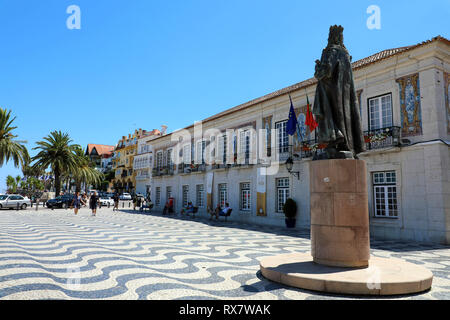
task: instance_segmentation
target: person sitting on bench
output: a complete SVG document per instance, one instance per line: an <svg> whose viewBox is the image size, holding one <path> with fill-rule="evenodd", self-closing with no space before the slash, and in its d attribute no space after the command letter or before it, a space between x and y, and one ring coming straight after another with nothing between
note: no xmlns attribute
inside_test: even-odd
<svg viewBox="0 0 450 320"><path fill-rule="evenodd" d="M214 215L218 220L218 216L221 210L220 203L218 203L215 209L216 210L209 209L208 211L210 214L210 221Z"/></svg>
<svg viewBox="0 0 450 320"><path fill-rule="evenodd" d="M227 201L224 208L220 210L220 206L218 205L214 213L215 213L216 219L220 218L218 217L221 216L225 216L225 217L229 216L229 212L233 209L230 207L229 208L229 204Z"/></svg>
<svg viewBox="0 0 450 320"><path fill-rule="evenodd" d="M191 201L189 201L186 207L181 209L180 213L183 214L189 215L189 213L194 213L194 208Z"/></svg>

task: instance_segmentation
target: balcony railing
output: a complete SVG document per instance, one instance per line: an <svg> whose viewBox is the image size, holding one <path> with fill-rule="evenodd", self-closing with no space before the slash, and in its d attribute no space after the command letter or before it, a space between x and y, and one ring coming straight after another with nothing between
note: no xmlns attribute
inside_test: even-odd
<svg viewBox="0 0 450 320"><path fill-rule="evenodd" d="M152 169L152 175L155 176L173 175L175 171L175 167L173 164L172 166L168 166L158 167Z"/></svg>
<svg viewBox="0 0 450 320"><path fill-rule="evenodd" d="M135 179L138 180L145 180L150 179L150 176L147 174L140 174L142 175L137 175Z"/></svg>
<svg viewBox="0 0 450 320"><path fill-rule="evenodd" d="M400 127L394 126L390 126L392 127L388 127L367 131L364 132L364 138L366 145L366 150L380 149L383 148L399 146L401 142Z"/></svg>
<svg viewBox="0 0 450 320"><path fill-rule="evenodd" d="M202 172L206 171L206 164L186 164L182 163L178 165L178 173L185 173L198 172Z"/></svg>
<svg viewBox="0 0 450 320"><path fill-rule="evenodd" d="M190 166L191 172L202 172L206 171L206 164L194 164Z"/></svg>

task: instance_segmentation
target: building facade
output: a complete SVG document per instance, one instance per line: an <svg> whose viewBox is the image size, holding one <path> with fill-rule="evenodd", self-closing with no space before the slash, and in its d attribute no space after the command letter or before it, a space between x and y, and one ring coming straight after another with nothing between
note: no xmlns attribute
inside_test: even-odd
<svg viewBox="0 0 450 320"><path fill-rule="evenodd" d="M133 169L133 163L134 157L137 152L137 140L148 132L144 130L140 129L127 136L123 136L118 142L114 150L114 154L112 158L112 165L115 175L111 183L111 189L120 193L126 192L131 193L135 192L136 183L135 176Z"/></svg>
<svg viewBox="0 0 450 320"><path fill-rule="evenodd" d="M152 140L162 135L162 132L165 132L166 128L167 127L163 126L161 131L156 129L150 132L149 134L138 139L137 151L137 155L134 157L133 168L136 174L136 193L146 196L148 195L151 196L152 173L153 163L153 151L151 143Z"/></svg>
<svg viewBox="0 0 450 320"><path fill-rule="evenodd" d="M367 151L358 156L367 163L368 198L371 234L379 239L401 239L450 244L450 109L449 104L450 40L438 37L416 45L383 51L352 63ZM310 228L310 185L309 167L314 153L320 153L323 147L315 142L315 132L310 132L305 123L308 96L312 106L317 82L312 78L219 113L184 129L152 140L153 160L152 199L157 210L161 210L168 198L173 197L177 212L190 201L199 208L199 215L208 215L207 209L228 202L233 209L232 220L255 224L284 225L283 204L288 197L294 199L298 205L297 228ZM287 136L286 131L291 95L300 128L294 136ZM289 173L286 164L286 159L292 159L293 167Z"/></svg>
<svg viewBox="0 0 450 320"><path fill-rule="evenodd" d="M102 172L108 171L112 169L112 158L115 147L110 145L92 144L88 144L86 148L85 155L87 155L93 163L95 163L96 168Z"/></svg>

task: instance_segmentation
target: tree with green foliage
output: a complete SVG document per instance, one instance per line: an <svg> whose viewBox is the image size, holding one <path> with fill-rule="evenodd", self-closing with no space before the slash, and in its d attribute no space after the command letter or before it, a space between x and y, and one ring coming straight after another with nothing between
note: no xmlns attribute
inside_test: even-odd
<svg viewBox="0 0 450 320"><path fill-rule="evenodd" d="M101 184L102 180L103 180L104 176L101 172L96 169L94 164L87 155L86 156L82 148L80 147L75 149L75 152L78 164L77 168L74 171L70 172L70 176L75 180L76 191L81 191L81 186L84 182L85 185L96 185Z"/></svg>
<svg viewBox="0 0 450 320"><path fill-rule="evenodd" d="M33 168L38 169L45 170L50 167L54 177L56 195L60 194L61 184L61 178L64 174L77 171L79 163L76 153L76 149L82 147L76 144L72 144L73 141L67 133L63 133L60 131L53 131L47 136L43 138L45 140L36 142L37 146L32 150L39 150L38 154L31 159L34 161Z"/></svg>
<svg viewBox="0 0 450 320"><path fill-rule="evenodd" d="M44 184L42 181L35 177L27 177L26 180L21 181L20 186L22 193L27 195L30 199L34 196L35 197L40 195L44 189Z"/></svg>
<svg viewBox="0 0 450 320"><path fill-rule="evenodd" d="M24 163L29 157L28 151L21 141L17 141L16 138L19 137L11 132L18 127L11 125L16 118L17 117L11 118L11 110L8 111L5 109L0 108L0 168L11 159L12 159L15 167L18 167Z"/></svg>
<svg viewBox="0 0 450 320"><path fill-rule="evenodd" d="M15 178L10 175L9 174L6 178L6 183L8 190L9 193L17 193L18 188L21 181L21 177L19 175Z"/></svg>

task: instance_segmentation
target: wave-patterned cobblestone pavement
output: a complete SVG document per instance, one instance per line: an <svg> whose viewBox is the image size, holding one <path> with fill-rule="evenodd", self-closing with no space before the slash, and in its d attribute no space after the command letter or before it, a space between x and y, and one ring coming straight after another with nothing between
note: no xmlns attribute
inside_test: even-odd
<svg viewBox="0 0 450 320"><path fill-rule="evenodd" d="M259 299L372 299L372 297L349 297L325 294L288 287L265 279L259 272L259 262L262 257L292 252L310 252L309 231L292 231L284 228L243 225L232 221L220 222L198 219L165 217L158 214L138 214L124 211L115 213L110 209L101 209L96 217L92 217L88 209L82 209L77 217L71 210L0 211L0 299ZM391 297L397 299L450 299L450 247L393 241L372 241L372 256L401 258L428 268L434 273L433 290L417 295Z"/></svg>

